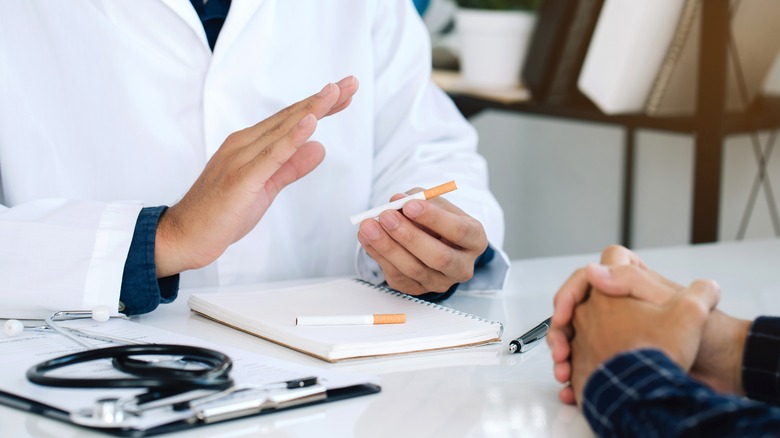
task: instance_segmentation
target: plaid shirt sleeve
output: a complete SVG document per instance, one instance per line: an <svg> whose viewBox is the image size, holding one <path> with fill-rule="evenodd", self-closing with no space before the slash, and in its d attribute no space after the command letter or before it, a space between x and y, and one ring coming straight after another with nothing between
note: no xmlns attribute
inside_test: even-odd
<svg viewBox="0 0 780 438"><path fill-rule="evenodd" d="M705 385L692 379L663 353L654 349L641 349L620 354L601 365L588 380L584 391L582 407L587 420L597 436L617 437L622 436L654 436L665 437L688 436L771 436L780 432L780 408L767 404L735 396L718 394Z"/></svg>

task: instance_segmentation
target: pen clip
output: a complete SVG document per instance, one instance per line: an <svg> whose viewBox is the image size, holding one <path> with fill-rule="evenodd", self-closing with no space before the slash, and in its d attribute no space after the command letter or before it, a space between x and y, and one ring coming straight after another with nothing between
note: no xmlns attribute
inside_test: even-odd
<svg viewBox="0 0 780 438"><path fill-rule="evenodd" d="M530 350L536 346L538 345L538 343L542 341L543 337L540 337L533 340L527 341L520 340L519 342L520 346L519 353L524 353Z"/></svg>

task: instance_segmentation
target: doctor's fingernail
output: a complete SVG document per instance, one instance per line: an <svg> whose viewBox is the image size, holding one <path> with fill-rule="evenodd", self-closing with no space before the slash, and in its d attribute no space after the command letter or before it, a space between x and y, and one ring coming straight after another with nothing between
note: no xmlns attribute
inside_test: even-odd
<svg viewBox="0 0 780 438"><path fill-rule="evenodd" d="M338 87L345 87L351 85L355 80L354 76L349 76L344 78L337 82Z"/></svg>
<svg viewBox="0 0 780 438"><path fill-rule="evenodd" d="M334 84L330 83L329 83L316 95L320 97L325 97L331 93L334 87Z"/></svg>
<svg viewBox="0 0 780 438"><path fill-rule="evenodd" d="M420 216L422 213L424 208L421 202L417 201L411 201L404 205L403 210L404 214L408 217L414 218Z"/></svg>
<svg viewBox="0 0 780 438"><path fill-rule="evenodd" d="M316 117L312 114L310 113L305 116L299 121L298 126L302 128L305 128L312 124L316 122Z"/></svg>
<svg viewBox="0 0 780 438"><path fill-rule="evenodd" d="M393 230L399 227L400 223L399 218L395 215L399 214L395 211L384 211L380 216L380 222L385 229L389 230Z"/></svg>
<svg viewBox="0 0 780 438"><path fill-rule="evenodd" d="M370 222L366 222L361 228L362 234L369 240L377 240L380 236L380 232L379 225L376 221L372 220Z"/></svg>

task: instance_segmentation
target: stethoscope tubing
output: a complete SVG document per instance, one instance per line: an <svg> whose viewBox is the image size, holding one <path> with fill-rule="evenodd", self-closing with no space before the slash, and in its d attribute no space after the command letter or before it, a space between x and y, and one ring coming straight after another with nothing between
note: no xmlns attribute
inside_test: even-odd
<svg viewBox="0 0 780 438"><path fill-rule="evenodd" d="M69 354L48 360L29 368L26 374L29 381L46 386L72 388L129 388L164 389L224 389L234 384L228 373L232 367L232 360L224 353L201 347L171 344L148 344L144 345L125 345L88 350ZM79 378L52 376L47 374L51 371L73 365L103 359L111 359L115 368L135 376L130 378ZM207 365L207 369L187 370L155 365L151 362L134 359L130 356L150 356L148 355L182 356L191 362Z"/></svg>
<svg viewBox="0 0 780 438"><path fill-rule="evenodd" d="M78 337L81 337L100 341L121 344L144 345L151 344L148 342L135 340L135 339L126 338L108 335L82 329L78 329L67 327L63 327L63 329ZM38 325L36 326L24 326L23 330L28 331L43 333L57 332L47 325ZM95 347L90 346L91 349Z"/></svg>

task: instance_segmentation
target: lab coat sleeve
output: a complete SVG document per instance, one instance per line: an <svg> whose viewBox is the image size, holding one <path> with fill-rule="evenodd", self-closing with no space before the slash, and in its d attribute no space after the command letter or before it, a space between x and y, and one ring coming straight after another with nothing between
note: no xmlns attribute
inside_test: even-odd
<svg viewBox="0 0 780 438"><path fill-rule="evenodd" d="M450 180L456 180L459 189L445 195L447 199L481 222L486 231L490 244L498 253L492 262L475 272L475 277L459 289L497 290L501 288L508 272L507 256L502 250L504 234L503 211L488 187L488 174L486 161L477 151L477 132L463 117L448 96L431 81L431 50L428 32L411 2L389 2L380 0L375 3L376 11L373 28L375 60L375 162L372 198L372 205L380 205L389 201L392 195L417 187L428 188ZM381 271L364 251L358 251L357 266L359 276L373 282L381 279Z"/></svg>
<svg viewBox="0 0 780 438"><path fill-rule="evenodd" d="M12 207L0 206L0 304L0 317L27 318L38 318L59 310L91 309L97 306L107 306L113 313L118 310L122 275L137 217L143 205L133 202L114 202L110 203L57 199L45 199L20 204Z"/></svg>

